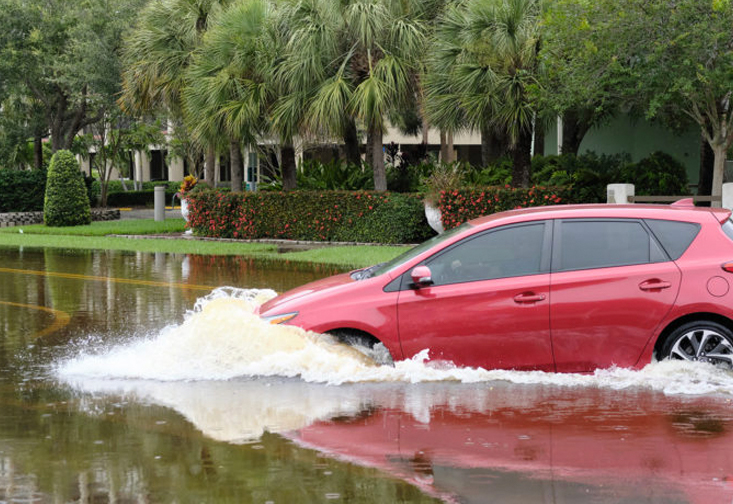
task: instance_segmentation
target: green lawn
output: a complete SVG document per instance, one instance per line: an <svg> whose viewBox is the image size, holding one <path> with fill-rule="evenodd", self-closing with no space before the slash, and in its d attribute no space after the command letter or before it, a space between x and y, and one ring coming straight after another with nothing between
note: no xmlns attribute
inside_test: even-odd
<svg viewBox="0 0 733 504"><path fill-rule="evenodd" d="M0 246L48 247L72 249L98 249L212 255L238 255L260 258L335 265L347 267L361 267L389 260L404 251L405 247L393 246L335 246L296 252L278 253L276 245L259 243L219 241L207 241L191 239L160 239L150 238L140 239L105 236L110 234L135 235L173 233L183 233L183 219L169 219L158 222L151 219L102 222L95 222L88 226L80 226L60 228L51 228L44 225L33 225L8 228L0 228Z"/></svg>
<svg viewBox="0 0 733 504"><path fill-rule="evenodd" d="M167 219L163 221L157 221L150 219L106 221L94 222L90 225L63 227L48 227L42 224L38 224L4 228L0 228L0 233L19 233L19 229L23 229L23 234L40 234L86 236L104 236L112 234L138 235L171 233L184 231L185 221L180 217L179 219Z"/></svg>

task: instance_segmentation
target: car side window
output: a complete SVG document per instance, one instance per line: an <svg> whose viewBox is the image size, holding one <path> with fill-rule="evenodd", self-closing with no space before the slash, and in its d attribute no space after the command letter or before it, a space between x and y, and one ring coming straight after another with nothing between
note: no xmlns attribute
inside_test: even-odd
<svg viewBox="0 0 733 504"><path fill-rule="evenodd" d="M536 274L541 272L541 262L545 223L535 223L527 225L515 226L490 231L465 239L436 256L427 260L426 265L431 269L433 285L441 285Z"/></svg>
<svg viewBox="0 0 733 504"><path fill-rule="evenodd" d="M559 236L559 259L552 268L556 271L565 271L642 264L665 261L667 258L641 222L634 220L563 220L561 224Z"/></svg>

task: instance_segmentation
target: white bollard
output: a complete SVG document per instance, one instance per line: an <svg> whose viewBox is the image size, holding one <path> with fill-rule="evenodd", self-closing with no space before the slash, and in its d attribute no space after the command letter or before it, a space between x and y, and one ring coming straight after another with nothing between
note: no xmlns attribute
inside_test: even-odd
<svg viewBox="0 0 733 504"><path fill-rule="evenodd" d="M722 207L733 211L733 183L724 183L722 186Z"/></svg>
<svg viewBox="0 0 733 504"><path fill-rule="evenodd" d="M165 221L165 186L154 186L154 221Z"/></svg>
<svg viewBox="0 0 733 504"><path fill-rule="evenodd" d="M630 203L629 198L635 196L635 186L632 184L607 184L607 204L626 204Z"/></svg>

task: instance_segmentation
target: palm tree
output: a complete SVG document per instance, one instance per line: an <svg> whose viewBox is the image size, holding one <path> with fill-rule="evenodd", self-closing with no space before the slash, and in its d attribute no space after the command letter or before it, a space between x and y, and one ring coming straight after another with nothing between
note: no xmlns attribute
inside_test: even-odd
<svg viewBox="0 0 733 504"><path fill-rule="evenodd" d="M514 163L513 185L526 187L529 183L531 169L530 156L532 129L536 108L530 90L539 85L537 76L540 69L537 56L540 40L539 24L542 6L540 0L468 0L449 7L441 18L436 32L426 85L428 97L428 113L434 122L444 128L453 129L467 126L481 131L483 152L492 150L488 147L493 137L506 138Z"/></svg>
<svg viewBox="0 0 733 504"><path fill-rule="evenodd" d="M414 77L419 71L419 60L424 53L427 3L416 0L304 0L292 3L284 11L288 26L286 52L278 74L287 92L276 108L275 121L284 117L297 118L302 130L314 134L327 132L336 135L345 135L353 130L354 118L361 122L367 134L367 163L373 165L375 190L386 191L386 175L382 150L382 141L388 112L409 100L414 91Z"/></svg>
<svg viewBox="0 0 733 504"><path fill-rule="evenodd" d="M233 161L238 154L240 144L245 143L255 146L259 138L273 134L279 134L282 152L284 189L295 188L295 162L292 141L292 131L285 127L277 131L270 127L270 110L278 93L274 72L280 51L275 22L276 18L273 4L265 0L250 0L235 4L214 19L201 48L197 51L187 74L189 85L183 90L186 115L192 126L194 134L205 136L209 130L225 132L231 140ZM241 172L233 169L232 184L234 190L241 189Z"/></svg>
<svg viewBox="0 0 733 504"><path fill-rule="evenodd" d="M176 117L182 116L182 92L186 84L186 70L190 64L195 49L201 45L211 15L228 4L230 0L159 0L148 4L140 13L138 24L126 41L124 52L123 91L120 103L128 111L139 115L163 111ZM214 186L214 172L216 132L211 132L206 138L206 181L210 186Z"/></svg>

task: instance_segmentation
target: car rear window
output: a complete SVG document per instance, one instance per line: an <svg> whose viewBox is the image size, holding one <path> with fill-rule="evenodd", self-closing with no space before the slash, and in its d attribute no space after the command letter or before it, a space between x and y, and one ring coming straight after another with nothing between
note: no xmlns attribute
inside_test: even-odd
<svg viewBox="0 0 733 504"><path fill-rule="evenodd" d="M732 240L733 240L733 221L730 219L723 224L722 228L726 235Z"/></svg>
<svg viewBox="0 0 733 504"><path fill-rule="evenodd" d="M657 238L672 260L676 260L685 252L699 232L701 226L696 223L663 220L647 219L646 222L649 227ZM728 235L732 239L731 231L727 231Z"/></svg>

